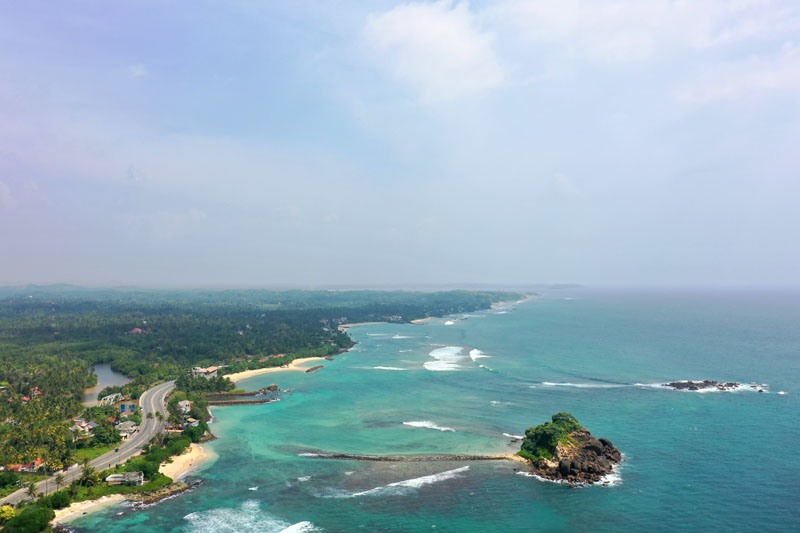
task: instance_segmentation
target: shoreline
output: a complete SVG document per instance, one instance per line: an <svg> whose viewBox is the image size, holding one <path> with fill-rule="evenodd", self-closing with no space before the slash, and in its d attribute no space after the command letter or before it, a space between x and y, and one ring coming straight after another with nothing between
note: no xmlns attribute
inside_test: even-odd
<svg viewBox="0 0 800 533"><path fill-rule="evenodd" d="M95 500L87 500L73 503L63 509L55 510L55 518L50 522L54 524L66 522L80 517L92 512L98 511L107 507L121 502L128 499L123 494L113 494L107 495Z"/></svg>
<svg viewBox="0 0 800 533"><path fill-rule="evenodd" d="M274 372L293 371L304 371L308 369L308 367L299 366L304 363L309 362L326 360L324 357L307 357L305 358L299 358L294 360L285 367L278 366L276 367L267 367L258 369L248 370L231 374L224 375L223 377L229 378L233 383L255 376Z"/></svg>
<svg viewBox="0 0 800 533"><path fill-rule="evenodd" d="M337 329L341 332L346 332L349 328L359 326L369 325L384 324L389 323L385 321L375 321L371 322L365 322L340 324Z"/></svg>
<svg viewBox="0 0 800 533"><path fill-rule="evenodd" d="M200 445L196 443L192 443L188 451L180 455L171 457L171 462L162 463L159 468L159 472L173 479L173 481L177 481L188 473L211 460L213 455Z"/></svg>
<svg viewBox="0 0 800 533"><path fill-rule="evenodd" d="M159 472L171 478L174 482L200 466L215 458L213 454L198 444L192 442L188 452L171 458L172 462L162 463L159 468ZM120 503L130 500L129 495L123 494L110 494L97 499L75 502L62 509L54 510L55 516L51 523L55 524L64 523Z"/></svg>

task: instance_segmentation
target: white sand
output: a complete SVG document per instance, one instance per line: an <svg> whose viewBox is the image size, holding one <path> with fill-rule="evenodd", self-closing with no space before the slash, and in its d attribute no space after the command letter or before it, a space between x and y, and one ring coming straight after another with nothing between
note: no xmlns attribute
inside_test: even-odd
<svg viewBox="0 0 800 533"><path fill-rule="evenodd" d="M270 367L239 372L238 373L228 374L224 376L235 382L258 375L276 372L291 371L305 371L309 367L299 366L309 362L326 360L323 357L310 357L306 358L301 358L293 360L287 367Z"/></svg>

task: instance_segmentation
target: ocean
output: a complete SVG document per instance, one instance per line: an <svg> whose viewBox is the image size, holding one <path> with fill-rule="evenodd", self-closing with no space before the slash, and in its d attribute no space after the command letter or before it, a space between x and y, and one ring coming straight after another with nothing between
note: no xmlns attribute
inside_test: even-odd
<svg viewBox="0 0 800 533"><path fill-rule="evenodd" d="M382 324L355 327L349 331L358 344L314 374L288 372L258 376L239 383L251 390L275 382L285 391L279 403L215 408L212 430L219 438L209 444L218 458L193 474L203 482L195 489L138 512L119 504L71 523L77 531L129 532L428 531L675 531L797 531L800 523L800 294L775 291L608 291L579 289L547 291L524 303L430 321L420 325ZM499 454L519 449L511 440L560 411L569 411L596 436L610 439L624 454L624 462L608 485L573 488L523 475L524 466L510 461L394 462L339 461L314 456L322 452L374 454ZM662 382L689 379L757 383L766 391L704 392L678 391L657 387Z"/></svg>

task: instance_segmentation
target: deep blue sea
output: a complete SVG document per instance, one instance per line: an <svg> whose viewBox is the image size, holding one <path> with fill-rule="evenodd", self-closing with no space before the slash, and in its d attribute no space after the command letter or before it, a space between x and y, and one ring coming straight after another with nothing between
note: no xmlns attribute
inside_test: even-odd
<svg viewBox="0 0 800 533"><path fill-rule="evenodd" d="M409 531L724 531L800 531L800 294L775 291L605 291L583 289L545 292L525 303L412 325L378 324L350 329L357 346L313 374L286 372L254 377L240 383L251 390L274 382L287 391L277 404L215 408L212 429L219 438L208 445L218 457L195 474L205 482L196 489L138 512L121 505L76 520L71 525L80 531L135 532ZM502 453L519 449L510 439L561 411L569 411L597 436L610 439L625 455L614 484L575 489L519 474L520 465L509 461L409 463L337 461L302 455L322 451L377 454ZM710 379L763 384L766 392L685 392L658 388L652 384L685 379Z"/></svg>

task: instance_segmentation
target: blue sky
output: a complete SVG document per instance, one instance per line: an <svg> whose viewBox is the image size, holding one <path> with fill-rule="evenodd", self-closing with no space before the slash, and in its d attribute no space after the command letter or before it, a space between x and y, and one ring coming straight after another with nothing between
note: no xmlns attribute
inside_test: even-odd
<svg viewBox="0 0 800 533"><path fill-rule="evenodd" d="M577 282L590 284L737 285L797 285L800 178L800 5L790 1L520 2L341 2L93 2L16 2L1 8L0 39L0 283L67 282L95 285L219 286Z"/></svg>

